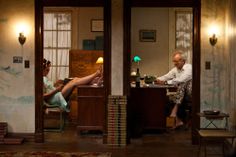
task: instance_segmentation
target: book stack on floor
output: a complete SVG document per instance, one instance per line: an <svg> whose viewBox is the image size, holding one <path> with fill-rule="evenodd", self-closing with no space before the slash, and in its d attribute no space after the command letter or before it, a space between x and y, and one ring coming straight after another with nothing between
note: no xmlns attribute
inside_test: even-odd
<svg viewBox="0 0 236 157"><path fill-rule="evenodd" d="M7 133L7 123L3 122L0 122L0 144L4 144L4 139Z"/></svg>
<svg viewBox="0 0 236 157"><path fill-rule="evenodd" d="M8 133L7 128L8 126L6 122L0 122L0 144L21 144L23 142L24 138L14 137L8 137L7 135L7 131Z"/></svg>
<svg viewBox="0 0 236 157"><path fill-rule="evenodd" d="M108 134L107 143L108 145L119 146L125 146L127 143L127 126L126 122L127 116L127 107L126 109L127 104L127 100L126 96L109 96L108 99Z"/></svg>

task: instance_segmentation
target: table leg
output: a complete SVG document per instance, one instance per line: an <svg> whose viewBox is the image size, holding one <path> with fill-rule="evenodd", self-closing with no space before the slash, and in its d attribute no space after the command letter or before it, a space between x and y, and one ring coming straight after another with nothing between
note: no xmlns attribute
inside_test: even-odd
<svg viewBox="0 0 236 157"><path fill-rule="evenodd" d="M205 128L208 128L211 124L216 128L218 128L214 123L213 121L215 120L208 120L209 122L210 123L206 125Z"/></svg>
<svg viewBox="0 0 236 157"><path fill-rule="evenodd" d="M200 157L201 153L201 141L202 143L201 138L199 135L199 144L198 153L198 157Z"/></svg>
<svg viewBox="0 0 236 157"><path fill-rule="evenodd" d="M204 157L206 157L207 153L206 141L204 139Z"/></svg>

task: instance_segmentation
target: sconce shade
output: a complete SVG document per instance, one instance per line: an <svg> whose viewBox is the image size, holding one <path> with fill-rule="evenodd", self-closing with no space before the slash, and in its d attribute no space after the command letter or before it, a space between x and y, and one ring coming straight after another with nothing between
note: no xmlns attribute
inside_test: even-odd
<svg viewBox="0 0 236 157"><path fill-rule="evenodd" d="M140 57L136 55L136 56L133 57L133 61L136 63L141 61L141 58Z"/></svg>
<svg viewBox="0 0 236 157"><path fill-rule="evenodd" d="M212 46L215 46L216 42L217 44L217 39L215 34L213 34L212 37L209 38L209 41Z"/></svg>
<svg viewBox="0 0 236 157"><path fill-rule="evenodd" d="M23 45L25 43L26 39L26 38L23 33L19 33L19 35L18 39L21 45Z"/></svg>
<svg viewBox="0 0 236 157"><path fill-rule="evenodd" d="M99 57L96 62L96 64L102 64L103 62L103 57Z"/></svg>

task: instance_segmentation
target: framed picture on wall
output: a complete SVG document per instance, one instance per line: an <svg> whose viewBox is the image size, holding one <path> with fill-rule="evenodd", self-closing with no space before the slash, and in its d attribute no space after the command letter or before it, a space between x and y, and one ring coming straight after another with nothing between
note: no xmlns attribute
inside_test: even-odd
<svg viewBox="0 0 236 157"><path fill-rule="evenodd" d="M140 30L139 33L139 41L142 42L156 42L156 30Z"/></svg>
<svg viewBox="0 0 236 157"><path fill-rule="evenodd" d="M101 19L92 19L91 22L91 32L103 32L104 30L104 21Z"/></svg>

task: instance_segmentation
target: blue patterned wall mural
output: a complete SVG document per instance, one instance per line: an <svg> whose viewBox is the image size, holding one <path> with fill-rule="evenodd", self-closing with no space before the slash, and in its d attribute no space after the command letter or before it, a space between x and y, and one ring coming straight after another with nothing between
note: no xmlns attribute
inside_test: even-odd
<svg viewBox="0 0 236 157"><path fill-rule="evenodd" d="M228 114L229 114L229 129L236 131L236 100L235 83L236 79L235 70L236 65L235 50L236 46L235 41L235 25L236 17L235 12L236 2L233 0L222 1L212 0L202 0L201 15L201 111L211 109L219 110ZM207 35L207 27L213 23L215 23L220 29L220 34L217 36L218 38L217 44L213 47L209 44L209 35ZM205 65L207 61L211 63L211 68L207 70ZM224 121L217 121L217 126L224 126ZM202 120L201 125L205 126L206 121Z"/></svg>
<svg viewBox="0 0 236 157"><path fill-rule="evenodd" d="M0 10L0 35L1 39L0 46L0 121L7 122L8 124L8 132L14 132L33 133L35 130L35 110L34 73L34 27L34 0L12 0L10 1L1 1ZM19 23L27 23L29 27L28 30L32 33L28 33L27 40L23 47L19 44L18 39L19 32L16 31L16 27L17 27ZM27 58L30 62L31 67L27 69L23 67L23 62L17 62L13 63L14 56L20 56L22 59L22 61ZM18 10L14 8L21 8L21 11Z"/></svg>

